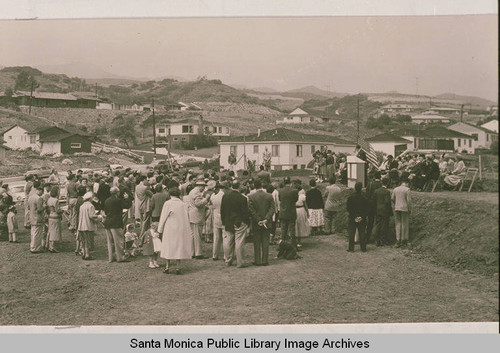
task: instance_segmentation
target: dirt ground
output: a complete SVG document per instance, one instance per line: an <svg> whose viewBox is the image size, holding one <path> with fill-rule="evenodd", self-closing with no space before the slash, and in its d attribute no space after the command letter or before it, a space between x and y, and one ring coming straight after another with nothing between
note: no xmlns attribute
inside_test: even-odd
<svg viewBox="0 0 500 353"><path fill-rule="evenodd" d="M0 325L199 325L356 323L498 321L498 271L477 271L446 265L411 249L368 246L368 253L360 253L358 245L354 253L347 253L347 239L343 233L327 236L316 236L303 239L302 259L293 261L275 260L276 246L271 246L270 266L238 269L234 266L227 269L222 261L204 260L184 260L182 275L164 275L160 269L148 269L146 257L137 257L130 263L108 263L104 231L100 229L96 238L95 261L85 261L75 256L73 239L68 232L64 232L61 253L29 254L29 233L23 229L20 234L20 244L0 243L0 259L2 278L0 289ZM252 263L253 245L249 242L246 246L246 262ZM204 254L211 254L211 244L204 244Z"/></svg>

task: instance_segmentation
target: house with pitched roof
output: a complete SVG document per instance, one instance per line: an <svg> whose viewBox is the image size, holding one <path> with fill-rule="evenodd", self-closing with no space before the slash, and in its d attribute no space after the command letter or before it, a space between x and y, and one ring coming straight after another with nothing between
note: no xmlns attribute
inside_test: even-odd
<svg viewBox="0 0 500 353"><path fill-rule="evenodd" d="M416 151L427 152L459 152L474 153L473 140L471 136L449 129L443 126L433 126L425 129L407 128L401 129L392 133L409 140L412 142L412 149Z"/></svg>
<svg viewBox="0 0 500 353"><path fill-rule="evenodd" d="M283 120L277 120L276 123L279 124L304 124L314 122L324 122L325 119L317 117L312 116L312 115L300 108L296 108L295 110L291 112L288 116L284 117Z"/></svg>
<svg viewBox="0 0 500 353"><path fill-rule="evenodd" d="M474 149L480 148L485 149L489 149L494 141L498 138L498 134L494 132L480 126L476 126L462 122L458 122L448 127L448 129L453 130L470 136L474 139L472 145Z"/></svg>
<svg viewBox="0 0 500 353"><path fill-rule="evenodd" d="M395 157L408 149L412 148L412 141L396 135L391 133L384 133L368 138L364 140L369 143L374 150L380 152L384 153L387 155L391 155Z"/></svg>
<svg viewBox="0 0 500 353"><path fill-rule="evenodd" d="M492 131L498 134L499 130L499 123L497 118L486 123L480 126L490 131Z"/></svg>
<svg viewBox="0 0 500 353"><path fill-rule="evenodd" d="M313 159L313 153L318 150L330 150L338 153L353 154L357 143L338 138L333 136L320 134L308 134L285 128L278 128L244 136L235 136L219 141L220 151L220 165L228 170L230 167L228 158L231 153L236 157L237 161L235 169L243 169L245 166L245 159L255 161L257 165L263 164L263 155L266 150L271 154L271 169L277 170L304 169Z"/></svg>

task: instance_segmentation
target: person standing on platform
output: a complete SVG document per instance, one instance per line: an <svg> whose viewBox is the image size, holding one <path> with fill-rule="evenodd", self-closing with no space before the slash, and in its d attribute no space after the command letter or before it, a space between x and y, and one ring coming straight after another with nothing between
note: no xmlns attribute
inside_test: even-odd
<svg viewBox="0 0 500 353"><path fill-rule="evenodd" d="M257 266L268 266L269 242L269 238L272 219L274 212L274 202L272 196L263 190L261 180L258 179L254 181L255 192L248 196L248 206L251 217L252 223L254 247L254 264Z"/></svg>

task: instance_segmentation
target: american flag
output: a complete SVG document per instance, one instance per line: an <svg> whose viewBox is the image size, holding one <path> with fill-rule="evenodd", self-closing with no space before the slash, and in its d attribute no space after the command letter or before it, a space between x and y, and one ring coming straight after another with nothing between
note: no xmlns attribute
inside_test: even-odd
<svg viewBox="0 0 500 353"><path fill-rule="evenodd" d="M358 143L363 151L366 153L367 161L374 167L378 170L379 169L379 165L377 157L375 151L371 145L367 142L364 140L360 138L358 141Z"/></svg>

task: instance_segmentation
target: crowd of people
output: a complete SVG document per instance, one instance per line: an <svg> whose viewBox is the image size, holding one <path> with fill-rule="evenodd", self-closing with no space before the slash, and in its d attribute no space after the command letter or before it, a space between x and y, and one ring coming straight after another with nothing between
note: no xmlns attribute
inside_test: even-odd
<svg viewBox="0 0 500 353"><path fill-rule="evenodd" d="M409 240L410 184L410 173L406 171L398 175L397 181L390 174L395 170L400 170L400 163L409 169L412 160L402 159L396 168L394 160L387 164L388 173L384 177L380 171L369 172L370 179L364 191L362 183L357 183L353 194L343 202L341 187L337 182L338 171L335 154L327 152L314 156L328 161L324 176L329 178L324 193L318 187L319 179L311 178L306 186L298 179L293 181L287 176L281 182L271 181L271 174L263 164L253 178L245 169L239 176L233 171L209 171L196 174L191 169L183 171L176 168L170 172L152 171L145 174L129 169L114 172L110 170L87 174L79 170L75 174L69 171L66 179L67 207L60 204L60 179L55 170L46 181L32 174L26 177L24 226L31 231L30 251L34 254L44 252L57 253L62 231L63 217L67 218L69 231L75 236L75 254L86 260L92 260L95 247L94 237L99 226L105 229L109 262L129 262L131 257L141 253L149 258L148 267L159 268L159 258L166 260L165 273L180 273L180 261L187 259L223 259L226 266L246 267L244 251L246 241L251 237L254 247L254 266L265 266L269 265L269 246L277 244L279 227L280 246L288 246L293 258L299 257L296 253L302 250L302 239L309 236L331 234L336 232L335 226L339 211L343 209L348 211L348 251L353 251L356 237L362 251L366 251L366 244L372 240L378 246L394 243L389 228L389 217L395 216L397 246L404 245ZM16 208L6 185L2 185L0 203L0 228L7 228L9 241L17 242ZM203 254L202 242L213 242L211 254ZM422 160L416 159L413 168L423 163L436 163L430 159ZM396 186L391 195L389 185Z"/></svg>

